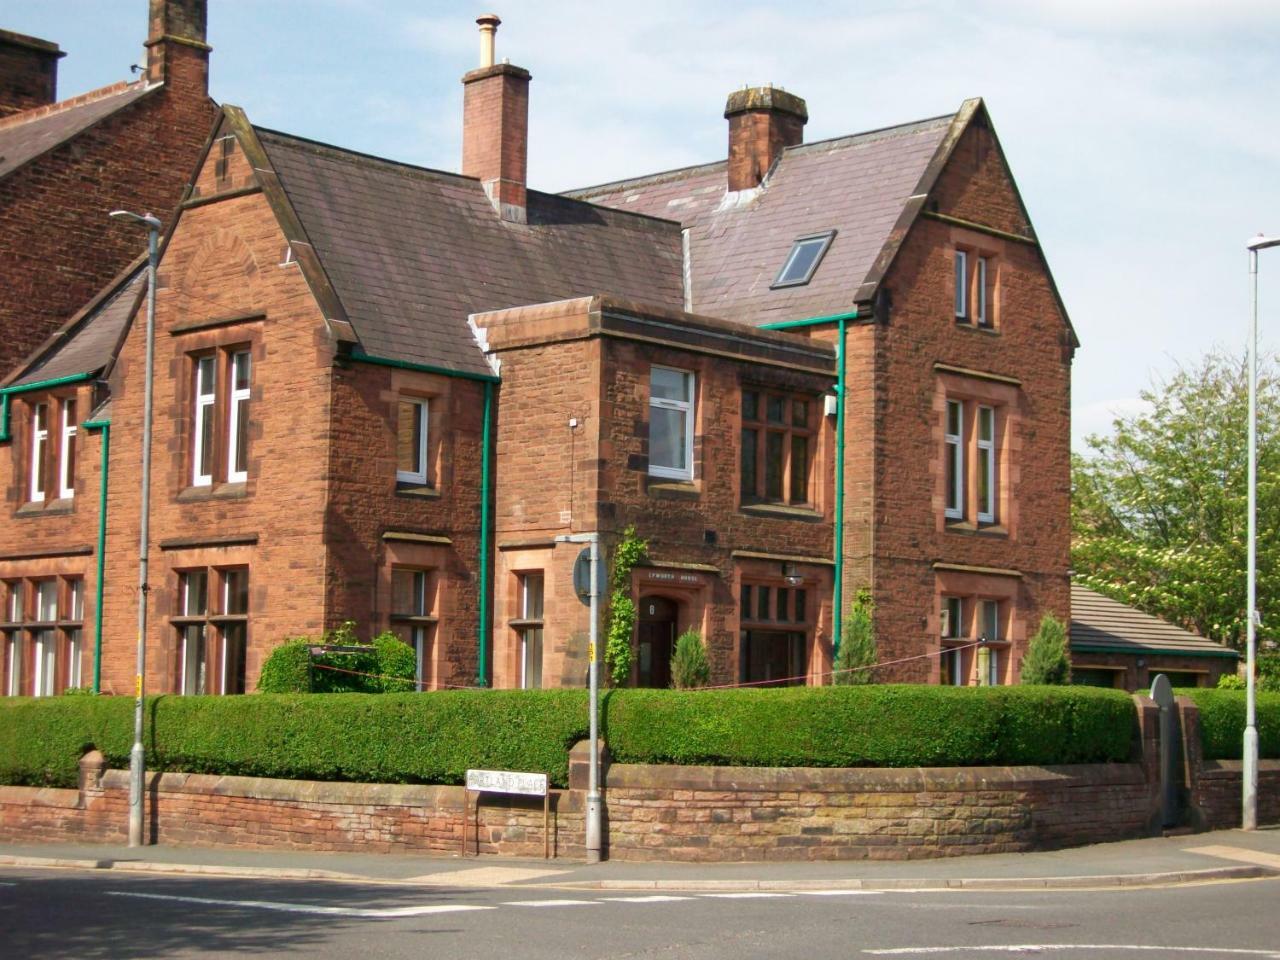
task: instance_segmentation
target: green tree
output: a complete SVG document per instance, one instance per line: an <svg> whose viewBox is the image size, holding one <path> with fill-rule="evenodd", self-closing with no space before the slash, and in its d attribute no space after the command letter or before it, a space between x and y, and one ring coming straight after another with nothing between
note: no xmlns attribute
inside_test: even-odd
<svg viewBox="0 0 1280 960"><path fill-rule="evenodd" d="M833 682L838 685L868 684L873 682L873 667L878 659L874 621L874 603L870 591L864 588L857 591L842 625L841 643L836 655Z"/></svg>
<svg viewBox="0 0 1280 960"><path fill-rule="evenodd" d="M1031 639L1021 666L1021 683L1026 684L1053 685L1065 685L1071 682L1071 662L1068 647L1066 630L1062 622L1051 614L1046 614L1041 620L1038 630Z"/></svg>
<svg viewBox="0 0 1280 960"><path fill-rule="evenodd" d="M677 689L693 689L707 686L710 678L710 667L702 640L697 631L690 629L679 634L670 666L673 687Z"/></svg>
<svg viewBox="0 0 1280 960"><path fill-rule="evenodd" d="M1072 565L1081 584L1211 638L1242 648L1245 633L1247 487L1247 368L1242 360L1217 351L1142 393L1146 411L1115 420L1112 435L1088 437L1089 454L1073 458L1072 509ZM1258 417L1258 605L1262 618L1261 639L1280 638L1280 536L1280 384L1275 357L1264 357L1259 364Z"/></svg>

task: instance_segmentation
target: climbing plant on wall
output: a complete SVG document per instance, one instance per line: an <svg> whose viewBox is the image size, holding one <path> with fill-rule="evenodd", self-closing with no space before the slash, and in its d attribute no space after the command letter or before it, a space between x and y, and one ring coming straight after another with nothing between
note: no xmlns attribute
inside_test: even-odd
<svg viewBox="0 0 1280 960"><path fill-rule="evenodd" d="M631 571L644 557L648 543L637 537L634 526L627 526L620 541L614 548L611 567L609 610L606 633L605 659L613 685L622 686L629 680L632 663L632 639L636 617L636 606L631 594Z"/></svg>

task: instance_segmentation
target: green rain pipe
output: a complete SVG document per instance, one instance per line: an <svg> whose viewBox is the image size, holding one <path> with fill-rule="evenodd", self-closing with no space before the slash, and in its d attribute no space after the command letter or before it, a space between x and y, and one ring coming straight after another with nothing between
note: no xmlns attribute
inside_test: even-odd
<svg viewBox="0 0 1280 960"><path fill-rule="evenodd" d="M11 395L38 391L91 380L95 377L93 373L80 373L71 375L0 389L0 442L5 442L11 439L10 427Z"/></svg>
<svg viewBox="0 0 1280 960"><path fill-rule="evenodd" d="M846 322L858 319L858 310L853 312L771 323L762 325L765 330L788 330L835 322L838 326L837 353L837 372L836 477L834 541L833 625L833 660L838 655L842 636L844 519L843 515L845 448L846 342Z"/></svg>
<svg viewBox="0 0 1280 960"><path fill-rule="evenodd" d="M481 521L479 559L480 585L480 606L479 613L477 686L482 687L488 686L486 671L489 606L489 558L488 543L490 534L491 438L493 380L484 380L484 405L482 439L481 485Z"/></svg>
<svg viewBox="0 0 1280 960"><path fill-rule="evenodd" d="M101 466L97 546L95 606L95 633L92 689L94 694L100 693L101 664L102 646L106 525L109 453L110 420L87 421L82 425L87 429L101 429Z"/></svg>

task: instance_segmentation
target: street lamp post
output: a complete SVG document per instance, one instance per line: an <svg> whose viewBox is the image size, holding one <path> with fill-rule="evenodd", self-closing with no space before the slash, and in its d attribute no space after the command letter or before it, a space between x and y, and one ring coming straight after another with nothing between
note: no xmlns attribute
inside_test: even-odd
<svg viewBox="0 0 1280 960"><path fill-rule="evenodd" d="M1261 234L1247 242L1251 286L1251 318L1248 348L1248 466L1247 593L1246 721L1243 746L1243 772L1242 825L1245 830L1257 829L1258 738L1256 723L1256 701L1255 678L1257 611L1256 607L1257 481L1257 432L1256 419L1258 312L1258 285L1257 274L1258 250L1280 246L1280 238L1268 238Z"/></svg>
<svg viewBox="0 0 1280 960"><path fill-rule="evenodd" d="M145 757L143 742L145 655L148 593L150 483L156 277L160 221L149 213L141 215L123 209L110 212L110 217L136 222L148 228L148 285L145 348L144 412L143 421L138 613L137 659L135 693L134 741L130 755L129 847L143 846Z"/></svg>

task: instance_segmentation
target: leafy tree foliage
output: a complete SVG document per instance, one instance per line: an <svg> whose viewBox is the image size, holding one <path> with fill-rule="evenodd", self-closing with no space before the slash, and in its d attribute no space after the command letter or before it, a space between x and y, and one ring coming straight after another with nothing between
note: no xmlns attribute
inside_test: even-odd
<svg viewBox="0 0 1280 960"><path fill-rule="evenodd" d="M604 656L613 685L617 687L625 685L629 679L633 660L632 641L636 619L636 607L631 595L631 571L645 556L647 542L639 538L633 526L628 526L613 552L610 580L611 589Z"/></svg>
<svg viewBox="0 0 1280 960"><path fill-rule="evenodd" d="M702 640L697 631L690 629L679 634L670 666L673 687L677 689L693 689L707 686L710 678L710 667Z"/></svg>
<svg viewBox="0 0 1280 960"><path fill-rule="evenodd" d="M873 682L873 667L878 660L874 622L874 602L868 589L858 590L843 623L840 647L836 653L833 682L838 685L868 684Z"/></svg>
<svg viewBox="0 0 1280 960"><path fill-rule="evenodd" d="M1247 366L1242 360L1217 351L1141 394L1149 410L1117 419L1111 437L1089 437L1089 455L1073 458L1072 563L1081 584L1212 638L1242 648L1245 639L1247 488ZM1259 362L1258 417L1258 605L1262 620L1259 639L1280 639L1280 402L1280 372L1273 356Z"/></svg>
<svg viewBox="0 0 1280 960"><path fill-rule="evenodd" d="M1021 682L1025 684L1048 685L1065 685L1071 682L1071 663L1068 648L1066 630L1062 622L1051 614L1046 614L1042 619L1037 631L1030 641L1021 668Z"/></svg>

